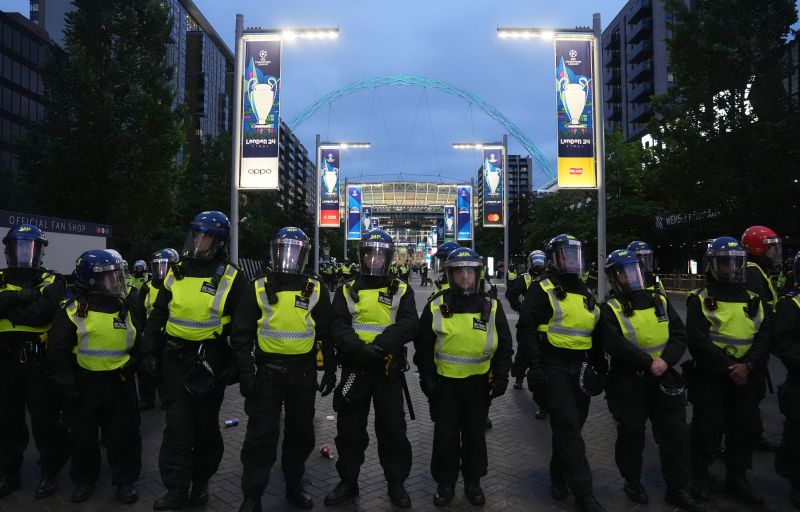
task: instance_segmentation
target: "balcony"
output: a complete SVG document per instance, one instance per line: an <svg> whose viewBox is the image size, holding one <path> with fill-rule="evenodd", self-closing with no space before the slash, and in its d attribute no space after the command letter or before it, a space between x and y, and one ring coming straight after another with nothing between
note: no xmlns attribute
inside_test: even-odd
<svg viewBox="0 0 800 512"><path fill-rule="evenodd" d="M629 92L629 102L634 103L649 103L649 99L653 92L653 87L651 81L645 81L647 82L642 82L633 86Z"/></svg>
<svg viewBox="0 0 800 512"><path fill-rule="evenodd" d="M632 24L635 23L644 17L649 17L652 11L652 0L639 0L633 4L633 8L629 16L628 22Z"/></svg>
<svg viewBox="0 0 800 512"><path fill-rule="evenodd" d="M653 46L651 40L645 40L637 44L630 46L628 53L628 62L631 64L635 64L644 60L652 57Z"/></svg>
<svg viewBox="0 0 800 512"><path fill-rule="evenodd" d="M648 38L652 35L652 18L646 17L634 24L629 24L628 33L628 44L635 44Z"/></svg>
<svg viewBox="0 0 800 512"><path fill-rule="evenodd" d="M628 75L630 83L638 83L652 79L652 61L648 60L645 60L633 66L630 70Z"/></svg>
<svg viewBox="0 0 800 512"><path fill-rule="evenodd" d="M615 29L611 36L606 39L603 45L603 49L608 50L618 48L620 43L620 39L619 30Z"/></svg>
<svg viewBox="0 0 800 512"><path fill-rule="evenodd" d="M649 102L647 103L641 103L633 105L629 110L629 122L640 124L644 124L652 117L652 113L651 108Z"/></svg>
<svg viewBox="0 0 800 512"><path fill-rule="evenodd" d="M607 50L604 55L604 66L619 66L621 58L620 57L621 53L619 49L613 50Z"/></svg>
<svg viewBox="0 0 800 512"><path fill-rule="evenodd" d="M621 72L617 69L613 69L609 72L606 72L604 76L604 83L607 85L617 85L621 84Z"/></svg>
<svg viewBox="0 0 800 512"><path fill-rule="evenodd" d="M621 87L618 85L613 85L615 86L606 87L604 98L607 103L619 103L621 99Z"/></svg>
<svg viewBox="0 0 800 512"><path fill-rule="evenodd" d="M607 106L605 110L605 117L606 121L621 122L622 118L622 110L618 103L616 103L612 106Z"/></svg>

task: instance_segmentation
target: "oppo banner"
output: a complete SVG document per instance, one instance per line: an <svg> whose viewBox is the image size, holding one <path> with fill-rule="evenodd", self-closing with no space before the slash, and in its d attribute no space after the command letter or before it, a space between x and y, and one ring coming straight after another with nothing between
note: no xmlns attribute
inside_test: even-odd
<svg viewBox="0 0 800 512"><path fill-rule="evenodd" d="M482 223L483 227L503 227L505 224L505 218L503 206L503 198L505 194L504 169L504 156L502 147L483 149L483 204Z"/></svg>
<svg viewBox="0 0 800 512"><path fill-rule="evenodd" d="M244 38L243 65L245 72L242 82L243 91L242 112L241 162L239 180L239 189L277 189L278 185L280 104L281 42L278 35L267 35L259 34L257 39Z"/></svg>
<svg viewBox="0 0 800 512"><path fill-rule="evenodd" d="M558 133L558 188L597 188L594 153L594 132L592 62L592 41L587 39L556 39L555 44L555 58L556 70Z"/></svg>
<svg viewBox="0 0 800 512"><path fill-rule="evenodd" d="M320 210L319 215L319 227L340 227L339 184L340 149L320 147L317 160L320 166L319 171L319 176L320 182L318 186L320 196L319 199Z"/></svg>
<svg viewBox="0 0 800 512"><path fill-rule="evenodd" d="M444 206L444 229L443 238L445 242L454 241L455 239L455 206Z"/></svg>
<svg viewBox="0 0 800 512"><path fill-rule="evenodd" d="M473 225L471 216L472 214L472 185L458 185L457 190L456 228L456 241L472 240L472 235Z"/></svg>
<svg viewBox="0 0 800 512"><path fill-rule="evenodd" d="M348 185L347 190L347 240L360 240L361 236L361 194L362 190L361 185Z"/></svg>
<svg viewBox="0 0 800 512"><path fill-rule="evenodd" d="M363 232L366 232L372 229L372 207L362 207L362 212L361 219Z"/></svg>

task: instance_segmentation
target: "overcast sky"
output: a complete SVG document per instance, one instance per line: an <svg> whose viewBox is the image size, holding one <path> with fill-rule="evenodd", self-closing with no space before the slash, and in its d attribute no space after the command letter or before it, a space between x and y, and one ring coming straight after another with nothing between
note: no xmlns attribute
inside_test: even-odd
<svg viewBox="0 0 800 512"><path fill-rule="evenodd" d="M334 42L298 41L284 46L282 77L282 119L289 121L320 97L350 83L390 75L413 75L445 81L482 98L521 128L554 166L556 134L553 49L551 42L500 40L496 34L496 26L572 27L592 24L592 12L600 12L605 28L625 3L621 0L574 0L555 2L548 0L409 0L397 1L375 0L293 1L255 0L193 0L232 50L236 12L244 14L246 27L257 26L267 28L340 26L340 37ZM322 108L295 131L312 154L316 132L329 141L365 140L373 143L370 149L349 151L342 155L342 175L370 181L401 179L420 180L441 178L451 182L474 177L481 160L476 151L453 151L451 144L457 141L489 141L501 139L505 129L478 107L440 91L415 87L385 87L352 94ZM4 10L16 10L28 16L28 0L2 0ZM543 170L534 164L534 182L540 185L544 180ZM510 153L525 153L521 145L511 138Z"/></svg>

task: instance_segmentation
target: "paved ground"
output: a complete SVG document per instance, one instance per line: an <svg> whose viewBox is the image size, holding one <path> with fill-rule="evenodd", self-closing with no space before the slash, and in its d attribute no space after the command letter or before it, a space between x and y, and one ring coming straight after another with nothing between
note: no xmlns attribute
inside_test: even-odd
<svg viewBox="0 0 800 512"><path fill-rule="evenodd" d="M510 389L506 395L493 402L490 414L495 426L487 435L490 474L481 482L488 500L484 510L519 510L574 511L572 501L554 502L549 495L550 428L548 422L534 419L535 407L527 391ZM138 486L141 500L133 506L120 505L114 498L108 467L104 466L96 494L86 503L76 507L69 500L72 489L65 470L60 477L61 490L54 496L38 502L32 496L38 479L35 448L28 449L23 470L23 489L0 502L0 511L60 511L151 510L153 501L164 492L157 470L157 458L163 424L163 412L151 411L142 416L143 452L143 474ZM614 464L613 449L616 432L604 400L600 397L593 400L584 435L594 476L596 495L609 511L663 512L675 509L662 503L664 488L652 435L648 434L643 482L649 491L652 503L648 506L637 505L627 500L621 490L623 482ZM206 510L236 511L241 500L239 451L244 438L247 421L237 386L227 390L219 421L238 417L242 423L237 427L224 429L225 453L219 472L211 481L212 496ZM413 370L407 374L418 419L409 423L408 433L413 449L413 466L407 485L415 510L437 510L431 502L435 487L429 472L433 426L429 419L425 400ZM718 492L710 503L710 510L730 512L751 510L778 511L793 510L788 501L789 484L774 474L772 453L756 453L751 480L767 497L767 506L755 508L727 499ZM375 446L370 444L360 479L361 495L356 504L340 510L391 510ZM317 509L323 509L323 497L338 481L333 460L323 458L314 452L307 463L308 490L313 495ZM316 428L317 445L334 444L335 420L330 397L317 399ZM278 461L272 473L273 477L262 502L265 510L291 510L283 498L284 484ZM762 406L768 437L778 440L780 436L781 423L775 395L769 395ZM474 508L466 501L459 483L456 499L446 510L468 510ZM420 311L432 288L421 288L415 279L417 305ZM774 382L782 382L785 372L779 362L773 360L772 371ZM683 296L673 296L673 304L683 313ZM724 468L718 462L711 470L720 478L724 477ZM508 315L513 329L517 315Z"/></svg>

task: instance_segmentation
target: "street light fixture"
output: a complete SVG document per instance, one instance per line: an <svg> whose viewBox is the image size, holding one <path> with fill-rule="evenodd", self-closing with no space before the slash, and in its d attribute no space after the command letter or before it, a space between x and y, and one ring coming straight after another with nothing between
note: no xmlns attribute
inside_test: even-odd
<svg viewBox="0 0 800 512"><path fill-rule="evenodd" d="M320 174L321 154L324 149L338 149L342 150L349 149L371 148L371 143L367 142L322 142L318 133L316 136L316 170L315 174L316 184L316 192L314 201L315 207L314 240L314 267L315 273L319 274L319 239L320 207L320 193L319 188L321 184L320 179ZM347 231L345 226L344 240L345 254L347 249Z"/></svg>
<svg viewBox="0 0 800 512"><path fill-rule="evenodd" d="M453 149L461 150L464 149L470 150L497 149L501 149L503 153L503 175L502 179L503 187L503 201L504 237L503 249L504 277L507 285L508 284L509 252L509 227L508 194L507 190L508 184L508 172L507 168L508 154L508 136L504 133L502 142L483 143L479 142L453 143L452 145ZM473 236L473 250L475 246L474 235Z"/></svg>
<svg viewBox="0 0 800 512"><path fill-rule="evenodd" d="M593 102L595 126L594 133L597 158L596 166L597 172L598 206L597 231L597 263L598 270L597 295L600 300L605 298L607 286L604 265L606 257L606 203L605 180L605 154L604 131L605 121L603 107L603 88L602 65L600 53L602 31L600 13L594 13L592 27L558 28L517 28L501 27L497 28L498 37L505 39L539 39L552 40L556 38L565 38L593 39L593 81L595 85L593 89Z"/></svg>

